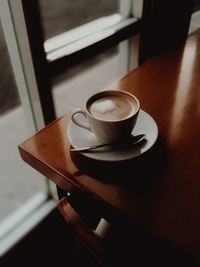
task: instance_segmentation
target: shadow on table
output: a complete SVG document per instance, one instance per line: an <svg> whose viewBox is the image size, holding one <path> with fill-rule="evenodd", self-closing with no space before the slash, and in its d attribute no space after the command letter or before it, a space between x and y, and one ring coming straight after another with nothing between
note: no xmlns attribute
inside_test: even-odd
<svg viewBox="0 0 200 267"><path fill-rule="evenodd" d="M149 151L138 157L133 159L120 162L102 162L89 159L80 154L76 153L71 153L72 160L81 172L91 176L96 179L108 184L114 184L122 186L127 187L131 186L135 188L138 193L142 191L151 190L152 187L157 185L163 179L164 175L164 171L167 165L168 157L167 149L165 141L162 137L159 137L157 141L153 147Z"/></svg>
<svg viewBox="0 0 200 267"><path fill-rule="evenodd" d="M119 214L114 208L110 209L102 203L95 203L91 209L91 203L94 203L94 199L86 193L82 192L75 195L75 199L76 203L75 207L80 207L80 200L88 197L87 206L88 213L92 214L96 218L91 223L99 222L99 218L103 216L107 220L111 223L111 227L104 240L102 240L102 244L109 252L110 257L115 260L114 266L136 266L140 267L149 266L167 266L196 267L200 265L189 255L175 246L172 242L162 238L139 222L122 213ZM108 163L98 162L84 157L78 154L71 154L72 159L79 169L81 173L85 173L99 180L103 183L110 184L119 185L131 190L135 194L144 194L158 187L165 177L165 171L168 164L169 157L166 143L164 139L160 136L153 148L143 155L135 159L116 163ZM85 216L85 210L81 215Z"/></svg>

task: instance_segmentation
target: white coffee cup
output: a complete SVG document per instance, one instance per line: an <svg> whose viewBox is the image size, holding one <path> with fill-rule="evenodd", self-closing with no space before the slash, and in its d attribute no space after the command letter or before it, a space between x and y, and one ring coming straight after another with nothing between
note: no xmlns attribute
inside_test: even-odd
<svg viewBox="0 0 200 267"><path fill-rule="evenodd" d="M128 92L121 90L104 90L92 96L86 101L84 110L77 110L72 113L71 118L74 123L79 126L92 132L102 143L114 142L121 139L129 137L135 125L138 115L140 108L140 104L138 99L132 94ZM77 114L83 114L86 118L89 124L85 125L78 117Z"/></svg>

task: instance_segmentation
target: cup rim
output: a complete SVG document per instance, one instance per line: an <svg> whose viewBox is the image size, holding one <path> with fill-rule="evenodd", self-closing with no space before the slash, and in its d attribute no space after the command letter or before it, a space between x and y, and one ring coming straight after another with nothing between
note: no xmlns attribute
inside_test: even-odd
<svg viewBox="0 0 200 267"><path fill-rule="evenodd" d="M125 121L133 117L139 112L140 108L140 102L136 96L131 93L130 92L118 89L114 90L104 90L94 94L88 98L85 104L85 109L88 115L95 119L99 121L106 122L118 122ZM89 112L88 108L88 104L91 99L97 97L95 96L100 95L104 93L104 92L113 93L113 92L125 94L134 99L137 104L137 108L135 112L127 117L119 120L112 120L110 121L101 119L96 117Z"/></svg>

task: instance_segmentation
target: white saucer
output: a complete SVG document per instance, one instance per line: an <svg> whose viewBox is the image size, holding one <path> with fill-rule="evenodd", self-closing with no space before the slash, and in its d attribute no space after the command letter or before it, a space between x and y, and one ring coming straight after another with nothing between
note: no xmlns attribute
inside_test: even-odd
<svg viewBox="0 0 200 267"><path fill-rule="evenodd" d="M146 135L146 142L140 146L134 147L134 146L119 150L110 150L106 147L96 150L92 150L89 152L78 152L89 158L102 161L112 162L121 161L125 160L132 159L141 155L150 149L155 143L158 137L158 128L156 123L152 117L144 111L140 110L138 117L137 122L132 133L133 135L144 134ZM68 126L67 133L69 140L71 144L74 148L80 148L93 145L100 143L92 133L76 125L71 121ZM71 153L76 153L75 151Z"/></svg>

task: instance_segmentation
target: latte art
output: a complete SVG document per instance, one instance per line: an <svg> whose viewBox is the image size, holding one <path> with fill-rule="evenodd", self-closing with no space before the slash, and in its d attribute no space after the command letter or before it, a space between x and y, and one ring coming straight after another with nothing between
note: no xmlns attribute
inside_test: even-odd
<svg viewBox="0 0 200 267"><path fill-rule="evenodd" d="M112 95L110 96L105 96L100 98L96 100L91 104L89 108L89 112L95 117L102 120L111 121L121 120L126 118L130 116L132 114L136 112L137 108L133 101L131 101L128 97L124 97L116 95Z"/></svg>

